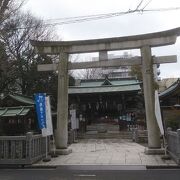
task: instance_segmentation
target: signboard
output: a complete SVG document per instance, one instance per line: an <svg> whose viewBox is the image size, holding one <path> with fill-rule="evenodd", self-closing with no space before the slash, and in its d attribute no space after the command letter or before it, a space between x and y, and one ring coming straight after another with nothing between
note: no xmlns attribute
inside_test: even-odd
<svg viewBox="0 0 180 180"><path fill-rule="evenodd" d="M164 136L164 130L162 120L160 106L158 92L156 89L155 94L155 114L158 125L162 136L163 134Z"/></svg>
<svg viewBox="0 0 180 180"><path fill-rule="evenodd" d="M44 93L38 93L36 94L35 95L35 103L37 116L39 128L41 129L46 128L46 109L45 98L46 94Z"/></svg>

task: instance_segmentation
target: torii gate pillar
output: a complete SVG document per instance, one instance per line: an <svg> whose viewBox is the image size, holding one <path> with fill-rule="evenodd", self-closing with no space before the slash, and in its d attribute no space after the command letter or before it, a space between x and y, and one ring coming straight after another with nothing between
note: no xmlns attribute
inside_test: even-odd
<svg viewBox="0 0 180 180"><path fill-rule="evenodd" d="M57 152L59 154L68 154L72 152L72 150L67 148L68 136L68 54L61 51L60 56L60 62L58 65L58 91L57 118L57 128L55 134L55 140Z"/></svg>
<svg viewBox="0 0 180 180"><path fill-rule="evenodd" d="M146 116L146 120L148 132L148 150L146 151L151 151L151 149L158 149L161 147L160 140L160 134L158 126L155 115L155 109L154 103L155 105L154 93L154 89L153 70L153 65L151 52L151 48L148 46L144 46L141 48L142 64L142 70L143 80L144 96L145 102Z"/></svg>

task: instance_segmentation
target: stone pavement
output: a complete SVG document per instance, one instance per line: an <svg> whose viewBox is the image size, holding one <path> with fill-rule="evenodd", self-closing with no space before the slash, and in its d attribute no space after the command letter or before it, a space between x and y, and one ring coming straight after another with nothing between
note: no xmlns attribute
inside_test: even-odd
<svg viewBox="0 0 180 180"><path fill-rule="evenodd" d="M84 139L78 141L80 142L72 144L68 147L72 148L72 153L68 155L61 155L55 158L52 158L50 162L39 162L34 165L55 165L53 166L60 165L142 165L165 166L174 166L176 165L174 161L172 160L163 160L161 159L162 155L148 155L144 154L144 151L145 147L139 144L132 142L132 140L124 139Z"/></svg>

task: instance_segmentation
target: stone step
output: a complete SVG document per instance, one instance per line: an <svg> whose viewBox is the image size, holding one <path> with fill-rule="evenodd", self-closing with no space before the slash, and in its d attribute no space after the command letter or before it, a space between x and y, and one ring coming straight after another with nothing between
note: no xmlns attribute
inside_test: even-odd
<svg viewBox="0 0 180 180"><path fill-rule="evenodd" d="M108 139L106 138L115 139L132 139L132 132L118 132L120 131L116 132L118 131L113 132L99 133L96 131L90 131L92 132L87 132L84 134L79 136L80 138L89 139Z"/></svg>
<svg viewBox="0 0 180 180"><path fill-rule="evenodd" d="M94 124L92 125L88 125L87 127L87 131L99 130L103 129L112 131L116 130L114 131L119 130L119 126L118 125L106 124Z"/></svg>
<svg viewBox="0 0 180 180"><path fill-rule="evenodd" d="M78 136L78 138L85 139L132 139L132 137L128 136L98 136L100 135L96 136L91 136L93 135L89 136L91 135L87 135L83 136Z"/></svg>
<svg viewBox="0 0 180 180"><path fill-rule="evenodd" d="M79 137L87 139L104 139L111 138L109 139L115 138L113 139L117 138L120 139L118 138L127 139L132 139L132 132L128 131L119 131L119 125L117 124L110 124L104 123L101 123L97 124L92 124L87 126L87 130L85 134L81 135L79 135Z"/></svg>

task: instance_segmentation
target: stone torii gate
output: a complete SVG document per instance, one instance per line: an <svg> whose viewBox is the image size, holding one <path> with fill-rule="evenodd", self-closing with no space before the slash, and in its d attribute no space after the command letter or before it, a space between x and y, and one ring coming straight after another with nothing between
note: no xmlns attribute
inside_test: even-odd
<svg viewBox="0 0 180 180"><path fill-rule="evenodd" d="M36 41L32 40L31 42L38 54L48 54L53 55L55 54L60 56L60 60L58 64L41 65L37 66L39 71L47 71L58 70L58 98L57 121L57 129L55 134L55 138L57 153L63 154L67 154L71 151L67 148L68 132L68 70L75 69L97 68L102 67L112 67L116 66L129 65L142 64L142 68L143 82L145 105L146 113L146 118L148 133L148 148L147 153L154 153L161 148L160 141L160 137L159 130L155 116L154 101L153 74L153 64L168 63L176 62L178 57L174 56L168 56L152 57L151 52L151 48L154 47L169 45L175 44L177 38L180 34L180 28L176 28L171 30L147 34L131 36L111 38L99 39L88 40L70 41ZM141 57L137 57L128 59L119 58L107 61L107 51L121 50L125 50L128 49L140 49L141 53ZM99 52L99 61L87 62L80 62L72 63L68 62L68 58L69 54L78 53L87 53L90 52Z"/></svg>

